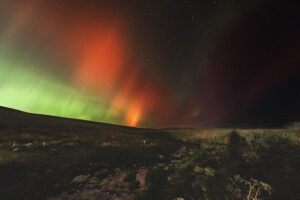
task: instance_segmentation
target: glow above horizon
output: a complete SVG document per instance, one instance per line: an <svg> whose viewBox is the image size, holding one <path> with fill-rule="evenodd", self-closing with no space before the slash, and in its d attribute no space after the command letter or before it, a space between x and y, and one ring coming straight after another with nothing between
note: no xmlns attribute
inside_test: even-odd
<svg viewBox="0 0 300 200"><path fill-rule="evenodd" d="M154 1L142 3L134 1L125 4L122 0L109 1L101 0L61 0L57 1L39 0L2 0L0 4L0 105L29 112L72 118L142 127L189 126L216 126L232 122L239 124L242 118L247 125L248 117L254 121L265 121L263 108L267 107L273 119L273 105L266 103L269 97L273 103L272 91L276 93L282 110L293 110L297 103L287 103L285 91L297 102L296 85L293 80L299 71L299 62L296 58L299 51L298 39L295 29L294 13L289 11L283 20L273 13L278 13L277 7L258 0L246 2L226 1ZM290 111L292 117L299 116ZM254 109L253 116L248 113ZM275 31L274 35L265 34ZM278 120L282 121L279 115Z"/></svg>
<svg viewBox="0 0 300 200"><path fill-rule="evenodd" d="M53 19L48 19L46 13L42 14L38 13L41 5L36 1L29 1L21 3L15 9L8 9L5 25L0 35L0 105L29 112L64 117L136 126L140 125L147 116L147 112L153 112L156 99L161 90L150 85L144 88L146 78L136 65L137 61L128 62L127 57L129 56L128 35L120 17L102 15L95 20L93 16L85 15L78 16L68 24L66 29L57 30L57 36L54 30L65 25L60 19L60 14L52 15ZM36 37L27 38L33 33ZM32 20L38 16L39 20ZM18 11L15 16L14 10Z"/></svg>

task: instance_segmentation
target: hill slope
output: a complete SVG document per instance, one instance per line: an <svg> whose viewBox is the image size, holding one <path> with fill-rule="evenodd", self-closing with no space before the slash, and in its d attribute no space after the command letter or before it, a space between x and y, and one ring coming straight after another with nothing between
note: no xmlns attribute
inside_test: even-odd
<svg viewBox="0 0 300 200"><path fill-rule="evenodd" d="M175 141L170 141L161 134L159 130L149 129L141 129L123 126L77 120L39 115L27 113L11 109L0 107L0 199L47 199L48 197L55 196L64 191L72 193L82 187L72 183L72 179L79 175L88 175L100 179L116 174L118 171L127 169L126 173L122 171L124 177L128 172L129 168L140 169L144 166L154 165L159 159L160 152L172 153L178 146ZM135 193L129 193L127 197L133 197ZM108 195L108 199L112 198Z"/></svg>
<svg viewBox="0 0 300 200"><path fill-rule="evenodd" d="M21 199L49 199L53 200L64 199L138 199L174 199L178 197L189 199L260 199L268 198L275 199L295 199L299 198L300 177L298 170L300 166L299 129L236 129L234 133L229 129L178 128L166 129L144 129L69 119L37 115L0 107L0 199L14 200Z"/></svg>

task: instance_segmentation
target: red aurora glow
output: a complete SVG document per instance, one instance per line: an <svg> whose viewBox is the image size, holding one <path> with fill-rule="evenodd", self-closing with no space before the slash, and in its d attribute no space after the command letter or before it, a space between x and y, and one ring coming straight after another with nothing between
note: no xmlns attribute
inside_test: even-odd
<svg viewBox="0 0 300 200"><path fill-rule="evenodd" d="M75 26L76 31L72 32L71 46L70 50L74 56L75 68L74 81L82 87L98 93L98 96L105 96L110 102L110 107L107 114L112 116L123 115L123 123L130 126L137 126L149 113L158 112L157 108L162 101L158 98L162 97L163 90L155 85L149 85L144 81L152 78L142 73L136 65L136 63L130 63L125 59L128 57L127 34L123 26L115 20L110 23L101 23L98 21L93 24L80 23Z"/></svg>

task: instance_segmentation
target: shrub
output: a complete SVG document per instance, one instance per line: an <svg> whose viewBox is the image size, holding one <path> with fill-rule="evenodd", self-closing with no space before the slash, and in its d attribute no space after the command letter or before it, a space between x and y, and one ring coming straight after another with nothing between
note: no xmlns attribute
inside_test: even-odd
<svg viewBox="0 0 300 200"><path fill-rule="evenodd" d="M300 122L292 122L294 123L290 123L287 127L289 129L300 129Z"/></svg>
<svg viewBox="0 0 300 200"><path fill-rule="evenodd" d="M242 137L237 132L232 132L229 136L228 145L226 146L211 144L200 148L192 155L185 157L179 163L159 164L153 168L147 181L150 185L150 190L152 194L152 199L174 199L180 197L184 199L203 199L212 200L216 199L237 200L283 199L295 199L299 198L300 176L297 172L299 168L299 147L286 138L277 136L264 136L253 134L246 138Z"/></svg>

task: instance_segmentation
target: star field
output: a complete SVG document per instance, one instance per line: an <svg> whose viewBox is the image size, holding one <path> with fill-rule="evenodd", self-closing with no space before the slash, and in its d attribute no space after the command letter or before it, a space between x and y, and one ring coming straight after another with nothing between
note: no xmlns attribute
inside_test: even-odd
<svg viewBox="0 0 300 200"><path fill-rule="evenodd" d="M198 1L194 0L178 1L165 0L145 1L130 0L126 1L114 0L110 1L94 0L58 0L54 1L38 0L0 0L0 105L30 112L72 118L142 127L197 126L281 126L300 119L300 62L299 17L296 2L274 1Z"/></svg>

